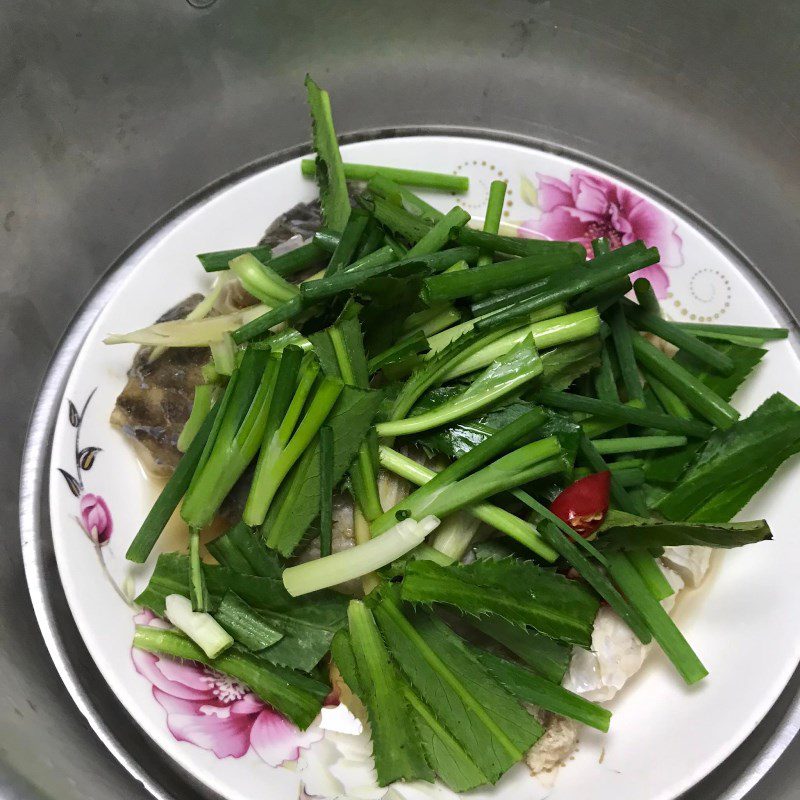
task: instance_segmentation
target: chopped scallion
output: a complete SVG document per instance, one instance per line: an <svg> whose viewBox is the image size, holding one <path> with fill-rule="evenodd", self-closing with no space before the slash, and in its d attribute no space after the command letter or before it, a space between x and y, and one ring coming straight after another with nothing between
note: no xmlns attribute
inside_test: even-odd
<svg viewBox="0 0 800 800"><path fill-rule="evenodd" d="M193 610L191 601L182 595L174 594L166 597L165 603L166 609L166 616L173 625L184 633L201 648L210 659L214 659L233 644L234 640L229 634L210 614Z"/></svg>
<svg viewBox="0 0 800 800"><path fill-rule="evenodd" d="M345 550L286 569L283 574L283 582L286 589L292 596L302 595L358 578L383 567L404 555L423 542L427 535L437 528L440 521L435 516L427 515L419 521L409 518L398 522L381 536Z"/></svg>
<svg viewBox="0 0 800 800"><path fill-rule="evenodd" d="M469 180L467 176L450 174L377 165L370 165L345 162L343 166L345 176L347 180L368 181L379 175L401 184L434 190L460 192L466 192L469 187ZM301 164L302 174L308 177L314 177L316 170L315 162L311 159L302 159Z"/></svg>

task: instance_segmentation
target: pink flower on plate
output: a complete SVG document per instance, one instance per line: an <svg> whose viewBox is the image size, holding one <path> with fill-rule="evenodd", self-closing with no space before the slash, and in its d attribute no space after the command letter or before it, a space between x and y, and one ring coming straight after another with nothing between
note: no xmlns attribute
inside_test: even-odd
<svg viewBox="0 0 800 800"><path fill-rule="evenodd" d="M575 168L570 174L569 183L547 175L538 174L539 184L538 195L542 218L522 223L521 236L541 236L555 240L581 242L591 255L591 240L601 237L608 238L613 249L641 238L648 246L658 247L661 258L660 263L640 270L630 277L648 277L658 298L665 298L670 282L665 268L677 267L683 263L682 242L676 231L676 226L668 216L642 197L607 180Z"/></svg>
<svg viewBox="0 0 800 800"><path fill-rule="evenodd" d="M82 524L86 532L95 544L102 546L109 542L113 529L113 524L110 510L101 496L90 493L86 493L81 496L79 505Z"/></svg>
<svg viewBox="0 0 800 800"><path fill-rule="evenodd" d="M323 732L315 726L304 732L265 704L244 685L203 665L164 657L133 648L131 654L135 669L152 684L153 696L166 712L168 729L178 741L185 741L212 752L219 758L242 758L251 747L268 765L275 766L298 759L301 750L322 738ZM135 623L163 627L167 625L147 610L135 616Z"/></svg>

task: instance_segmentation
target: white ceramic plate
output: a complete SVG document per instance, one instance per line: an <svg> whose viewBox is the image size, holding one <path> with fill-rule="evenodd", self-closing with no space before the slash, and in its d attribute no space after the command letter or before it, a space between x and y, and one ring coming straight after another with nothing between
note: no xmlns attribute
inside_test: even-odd
<svg viewBox="0 0 800 800"><path fill-rule="evenodd" d="M130 650L135 614L119 595L143 588L154 562L132 569L123 556L157 491L139 467L131 446L107 421L136 347L102 345L105 334L144 327L177 301L209 284L193 254L255 243L271 220L296 202L314 197L314 185L300 176L298 161L289 161L219 189L154 244L136 251L137 266L95 323L80 352L66 390L53 441L50 498L54 544L61 579L79 629L100 670L131 715L167 753L211 789L232 800L262 796L293 800L301 793L370 798L384 794L369 785L369 744L343 708L324 710L322 724L300 737L234 687L196 668L138 658L138 671ZM596 800L670 800L684 792L724 760L748 735L778 697L800 659L800 630L795 624L800 584L792 578L800 561L795 512L798 464L786 465L742 515L769 518L776 540L725 554L702 590L686 595L677 613L678 623L712 673L700 686L688 690L661 655L654 656L611 706L614 713L610 734L582 731L580 749L550 787L531 778L521 766L510 771L493 790L471 793L476 798L592 798ZM491 180L499 176L509 181L506 221L554 236L596 236L607 222L662 249L662 270L650 271L668 313L678 319L760 325L782 324L756 278L684 215L627 183L561 156L512 144L460 137L428 136L376 140L345 146L344 159L469 174L472 189L459 203L480 218ZM768 355L734 401L745 415L775 390L800 399L800 363L789 341L772 344ZM597 209L608 202L622 210L617 217L575 215L574 208ZM99 447L90 469L77 469L76 452ZM401 790L406 797L451 796L417 786ZM425 198L444 210L454 201L450 196L430 194ZM84 534L96 527L100 547Z"/></svg>

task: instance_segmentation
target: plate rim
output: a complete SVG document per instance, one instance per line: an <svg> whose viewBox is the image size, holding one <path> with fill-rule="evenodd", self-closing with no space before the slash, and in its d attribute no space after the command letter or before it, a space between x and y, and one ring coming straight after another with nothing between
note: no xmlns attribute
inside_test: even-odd
<svg viewBox="0 0 800 800"><path fill-rule="evenodd" d="M131 753L101 715L73 663L58 623L47 579L58 581L57 591L64 593L56 568L48 569L48 559L52 559L52 537L47 499L49 454L55 422L68 376L87 335L108 298L114 295L118 285L135 269L140 258L187 215L211 197L253 175L311 152L310 142L284 148L243 165L214 180L183 199L145 229L99 277L71 319L55 349L34 403L25 442L20 477L20 528L23 564L34 612L49 653L68 692L87 722L115 758L151 795L166 800L176 795L151 775ZM695 225L757 282L761 295L772 311L789 328L792 346L798 353L799 320L776 290L770 279L710 222L664 190L608 161L545 139L478 127L437 125L364 128L338 137L342 145L371 140L438 135L481 139L521 146L568 158L622 180L660 201ZM723 792L718 800L739 800L764 777L800 730L800 696L798 692L763 748ZM149 742L176 775L207 796L210 791L151 741L142 727L124 711L138 733ZM782 689L779 698L759 723L781 704L785 694L800 673L799 668ZM756 727L709 776L721 769L751 737ZM124 709L107 685L103 685L112 699ZM78 636L78 648L86 650L82 639ZM707 775L688 791L700 785Z"/></svg>

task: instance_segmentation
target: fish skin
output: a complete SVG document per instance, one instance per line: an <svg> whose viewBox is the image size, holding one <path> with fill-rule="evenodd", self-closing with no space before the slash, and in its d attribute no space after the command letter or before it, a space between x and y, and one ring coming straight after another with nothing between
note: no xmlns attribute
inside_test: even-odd
<svg viewBox="0 0 800 800"><path fill-rule="evenodd" d="M133 440L141 464L155 476L168 477L174 470L181 456L177 448L177 440L191 410L195 387L202 382L201 368L210 360L209 348L172 348L152 363L148 363L152 347L140 347L128 372L127 383L118 397L110 419L112 424ZM194 294L167 311L157 321L164 322L183 318L202 300L202 295Z"/></svg>
<svg viewBox="0 0 800 800"><path fill-rule="evenodd" d="M118 397L111 416L111 423L132 440L142 466L152 475L163 478L172 474L181 456L177 448L177 440L191 410L195 387L202 382L201 368L210 360L209 348L170 348L152 364L147 363L152 347L140 347L128 372L128 381ZM299 203L275 219L268 227L259 243L274 247L297 235L309 238L321 227L322 221L319 200ZM156 321L161 322L182 319L201 301L203 295L195 294L169 309ZM255 300L246 291L226 295L227 303L238 308L253 304Z"/></svg>
<svg viewBox="0 0 800 800"><path fill-rule="evenodd" d="M299 203L280 215L269 225L258 244L275 247L296 235L300 235L305 239L311 238L322 226L321 208L318 198L306 203Z"/></svg>

